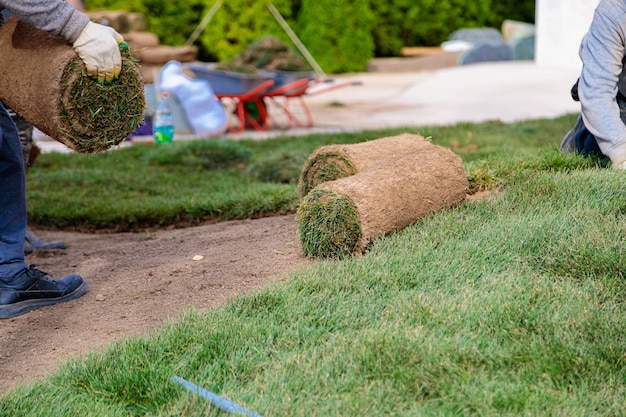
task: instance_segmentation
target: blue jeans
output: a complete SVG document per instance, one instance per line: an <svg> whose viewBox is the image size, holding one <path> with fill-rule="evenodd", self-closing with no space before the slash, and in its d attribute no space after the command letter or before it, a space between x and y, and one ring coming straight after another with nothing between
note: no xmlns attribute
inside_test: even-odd
<svg viewBox="0 0 626 417"><path fill-rule="evenodd" d="M594 135L584 126L581 131L576 135L575 140L576 149L578 154L585 156L595 155L599 156L603 156L596 139Z"/></svg>
<svg viewBox="0 0 626 417"><path fill-rule="evenodd" d="M584 156L594 155L601 156L605 155L602 153L595 137L586 127L583 127L581 131L576 134L575 139L575 143L578 153ZM623 123L626 124L626 98L619 92L616 98L620 111L620 117Z"/></svg>
<svg viewBox="0 0 626 417"><path fill-rule="evenodd" d="M14 123L5 108L0 103L0 282L10 283L14 276L26 268L23 247L27 224L26 201L25 168L22 149L17 129Z"/></svg>

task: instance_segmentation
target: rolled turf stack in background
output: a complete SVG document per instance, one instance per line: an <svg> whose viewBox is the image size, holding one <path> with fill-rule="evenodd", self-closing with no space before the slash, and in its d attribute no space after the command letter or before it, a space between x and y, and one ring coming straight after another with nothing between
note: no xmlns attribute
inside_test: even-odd
<svg viewBox="0 0 626 417"><path fill-rule="evenodd" d="M72 47L63 39L31 27L12 16L0 29L0 100L44 133L80 153L90 153L103 151L123 141L142 121L145 102L143 81L139 72L137 62L127 51L122 50L123 64L120 78L110 83L102 84L86 75L85 66Z"/></svg>
<svg viewBox="0 0 626 417"><path fill-rule="evenodd" d="M319 258L339 258L363 253L371 242L376 238L404 228L426 216L464 201L468 188L468 181L461 158L448 149L434 145L430 145L387 158L355 175L324 183L317 186L302 199L296 215L300 240L305 256Z"/></svg>
<svg viewBox="0 0 626 417"><path fill-rule="evenodd" d="M299 177L298 190L301 199L316 186L327 181L335 180L353 175L376 163L391 156L408 152L431 144L422 135L405 133L400 135L376 139L355 144L328 145L319 147L306 160Z"/></svg>

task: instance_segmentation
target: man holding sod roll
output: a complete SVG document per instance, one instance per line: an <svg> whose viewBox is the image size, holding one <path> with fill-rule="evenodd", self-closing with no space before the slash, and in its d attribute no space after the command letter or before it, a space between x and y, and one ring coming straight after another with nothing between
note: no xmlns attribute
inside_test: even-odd
<svg viewBox="0 0 626 417"><path fill-rule="evenodd" d="M46 273L25 264L23 247L27 224L26 203L25 164L17 128L4 106L0 103L0 318L11 318L35 309L76 299L87 291L87 284L80 275L73 274L58 280L49 279ZM64 0L0 0L0 9L6 9L29 25L66 39L74 48L86 67L88 75L95 78L100 82L113 82L120 74L122 61L118 43L123 41L123 37L111 28L91 22L86 15Z"/></svg>

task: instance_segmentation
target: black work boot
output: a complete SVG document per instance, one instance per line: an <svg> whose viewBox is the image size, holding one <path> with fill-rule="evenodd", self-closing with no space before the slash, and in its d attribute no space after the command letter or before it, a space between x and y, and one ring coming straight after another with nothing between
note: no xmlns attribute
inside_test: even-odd
<svg viewBox="0 0 626 417"><path fill-rule="evenodd" d="M81 276L74 274L59 280L52 280L47 278L47 274L31 266L16 277L8 284L0 280L0 319L11 318L39 308L69 301L81 297L87 290L88 286Z"/></svg>

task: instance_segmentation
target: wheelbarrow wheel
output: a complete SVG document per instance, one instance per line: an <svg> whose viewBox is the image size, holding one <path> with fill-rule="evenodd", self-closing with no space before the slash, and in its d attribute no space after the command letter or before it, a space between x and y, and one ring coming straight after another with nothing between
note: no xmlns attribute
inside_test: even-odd
<svg viewBox="0 0 626 417"><path fill-rule="evenodd" d="M267 111L265 103L261 101L256 102L248 102L244 103L244 108L246 115L246 119L245 128L254 128L254 126L250 123L250 119L254 120L258 125L263 126L265 125L267 117Z"/></svg>

